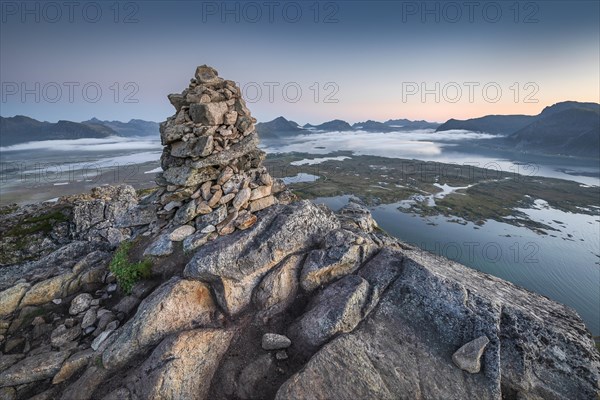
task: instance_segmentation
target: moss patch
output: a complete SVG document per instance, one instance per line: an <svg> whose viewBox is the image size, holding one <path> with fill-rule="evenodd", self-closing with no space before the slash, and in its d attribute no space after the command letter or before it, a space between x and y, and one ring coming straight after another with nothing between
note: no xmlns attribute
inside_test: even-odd
<svg viewBox="0 0 600 400"><path fill-rule="evenodd" d="M40 232L49 233L53 228L55 224L68 221L68 218L62 211L59 210L41 215L40 216L27 218L23 220L19 224L15 226L6 233L9 236L19 237Z"/></svg>
<svg viewBox="0 0 600 400"><path fill-rule="evenodd" d="M16 204L12 204L2 207L0 207L0 216L2 216L10 214L14 212L18 209L18 206Z"/></svg>

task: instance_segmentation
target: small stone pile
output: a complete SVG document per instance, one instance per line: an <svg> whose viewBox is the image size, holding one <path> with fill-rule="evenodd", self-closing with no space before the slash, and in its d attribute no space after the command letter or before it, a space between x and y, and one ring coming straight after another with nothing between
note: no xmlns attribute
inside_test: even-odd
<svg viewBox="0 0 600 400"><path fill-rule="evenodd" d="M280 181L274 181L262 164L266 154L257 148L258 138L254 124L256 120L251 115L235 82L220 78L216 70L203 64L197 68L189 87L180 94L172 94L167 96L177 112L160 125L161 140L164 147L161 162L163 173L156 178L161 189L158 214L163 221L172 221L174 226L188 225L211 239L250 227L258 220L254 213L279 202L275 196L286 188Z"/></svg>

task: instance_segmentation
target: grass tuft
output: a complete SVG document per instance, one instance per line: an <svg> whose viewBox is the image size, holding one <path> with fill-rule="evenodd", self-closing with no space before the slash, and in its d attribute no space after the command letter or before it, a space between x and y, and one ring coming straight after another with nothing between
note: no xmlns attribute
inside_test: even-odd
<svg viewBox="0 0 600 400"><path fill-rule="evenodd" d="M119 247L114 254L110 264L110 270L115 276L119 285L126 294L130 294L133 287L139 280L150 277L152 265L151 260L147 258L140 262L132 263L129 258L129 252L133 243L125 240Z"/></svg>

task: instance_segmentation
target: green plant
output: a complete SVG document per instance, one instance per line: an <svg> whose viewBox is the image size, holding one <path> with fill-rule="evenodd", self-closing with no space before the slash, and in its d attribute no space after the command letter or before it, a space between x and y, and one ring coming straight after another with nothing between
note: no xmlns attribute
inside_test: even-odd
<svg viewBox="0 0 600 400"><path fill-rule="evenodd" d="M44 214L36 217L32 217L22 220L20 224L14 227L7 232L7 236L23 236L40 232L49 233L55 224L68 221L68 218L60 211L55 211L50 213Z"/></svg>
<svg viewBox="0 0 600 400"><path fill-rule="evenodd" d="M129 258L129 252L133 243L127 241L122 243L115 252L111 261L109 269L115 276L119 285L126 294L130 294L133 287L139 280L149 277L151 272L152 263L149 259L145 259L139 262L132 263Z"/></svg>
<svg viewBox="0 0 600 400"><path fill-rule="evenodd" d="M18 206L14 205L11 205L13 204L2 207L0 207L0 216L2 216L7 215L12 213L18 209Z"/></svg>

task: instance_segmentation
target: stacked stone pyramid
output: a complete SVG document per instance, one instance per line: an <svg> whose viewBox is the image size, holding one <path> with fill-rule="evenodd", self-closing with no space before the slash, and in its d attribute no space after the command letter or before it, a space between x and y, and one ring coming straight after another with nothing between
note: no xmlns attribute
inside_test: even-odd
<svg viewBox="0 0 600 400"><path fill-rule="evenodd" d="M278 202L275 195L286 190L282 182L274 180L262 164L266 154L258 148L258 137L254 125L256 121L251 115L235 82L220 78L216 70L206 65L198 66L188 88L180 94L172 94L167 97L177 112L160 125L161 140L164 146L161 163L164 172L156 179L162 189L158 214L162 221L172 221L174 225L195 225L196 231L208 234L213 238L251 227L257 220L255 213Z"/></svg>

